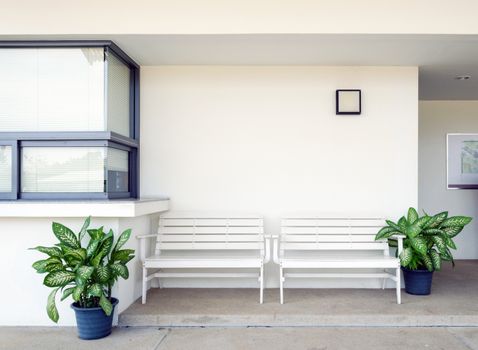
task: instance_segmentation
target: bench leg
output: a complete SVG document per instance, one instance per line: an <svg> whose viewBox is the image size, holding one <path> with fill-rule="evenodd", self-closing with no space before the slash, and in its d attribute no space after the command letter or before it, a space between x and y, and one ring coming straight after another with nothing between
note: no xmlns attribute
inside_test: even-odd
<svg viewBox="0 0 478 350"><path fill-rule="evenodd" d="M146 303L147 291L147 270L144 266L143 268L143 272L142 289L142 304L144 304Z"/></svg>
<svg viewBox="0 0 478 350"><path fill-rule="evenodd" d="M396 288L397 300L397 304L401 304L401 281L400 268L397 268L396 271Z"/></svg>
<svg viewBox="0 0 478 350"><path fill-rule="evenodd" d="M279 280L280 282L280 304L282 304L284 303L283 286L284 280L283 273L283 269L281 265L280 270Z"/></svg>
<svg viewBox="0 0 478 350"><path fill-rule="evenodd" d="M261 265L260 272L260 278L259 276L260 284L260 304L263 304L263 297L264 279L264 267L265 266Z"/></svg>

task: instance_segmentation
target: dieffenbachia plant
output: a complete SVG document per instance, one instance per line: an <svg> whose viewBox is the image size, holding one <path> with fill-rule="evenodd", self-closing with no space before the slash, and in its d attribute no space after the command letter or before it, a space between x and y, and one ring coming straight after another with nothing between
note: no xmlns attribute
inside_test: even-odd
<svg viewBox="0 0 478 350"><path fill-rule="evenodd" d="M440 271L442 261L451 261L454 267L453 256L450 249L457 249L453 240L472 219L471 217L461 216L448 217L448 212L442 212L432 216L425 214L420 217L418 213L414 208L410 208L407 215L400 218L396 223L390 220L386 220L387 226L383 227L377 234L375 240L388 239L390 246L397 246L397 240L392 236L404 236L403 242L404 248L399 257L402 266L411 270L426 269L429 271Z"/></svg>
<svg viewBox="0 0 478 350"><path fill-rule="evenodd" d="M111 315L113 308L111 302L111 289L119 277L126 279L130 276L126 265L134 256L134 249L121 249L131 236L131 229L124 230L114 245L114 234L112 230L107 233L103 232L103 227L96 229L88 229L90 222L90 217L88 217L77 235L71 229L59 223L53 222L52 227L53 232L59 242L52 247L39 246L31 248L47 255L47 259L36 261L32 266L40 274L46 273L43 283L45 286L53 288L47 299L47 314L52 321L58 322L59 316L56 304L56 296L58 291L62 291L61 301L71 296L79 306L84 308L101 307L107 316Z"/></svg>

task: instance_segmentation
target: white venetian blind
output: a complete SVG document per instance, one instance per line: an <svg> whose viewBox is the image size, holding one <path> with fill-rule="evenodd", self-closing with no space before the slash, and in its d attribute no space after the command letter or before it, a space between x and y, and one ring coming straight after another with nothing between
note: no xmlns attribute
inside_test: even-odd
<svg viewBox="0 0 478 350"><path fill-rule="evenodd" d="M22 192L105 192L105 166L106 148L102 147L24 147L22 150L22 167L21 188Z"/></svg>
<svg viewBox="0 0 478 350"><path fill-rule="evenodd" d="M101 131L106 130L105 120L104 73L104 48L23 48L15 49L0 49L0 131Z"/></svg>
<svg viewBox="0 0 478 350"><path fill-rule="evenodd" d="M112 54L109 54L107 60L108 65L107 84L107 129L125 136L130 136L130 76L131 72L128 66L123 63L122 61Z"/></svg>

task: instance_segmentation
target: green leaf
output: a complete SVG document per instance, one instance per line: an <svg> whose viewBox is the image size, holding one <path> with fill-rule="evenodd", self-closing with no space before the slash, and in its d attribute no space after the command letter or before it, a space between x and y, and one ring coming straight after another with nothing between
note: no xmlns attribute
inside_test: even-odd
<svg viewBox="0 0 478 350"><path fill-rule="evenodd" d="M398 232L395 228L387 226L381 228L375 237L375 240L379 240L381 239L390 237L388 234L392 232Z"/></svg>
<svg viewBox="0 0 478 350"><path fill-rule="evenodd" d="M32 266L36 271L38 273L43 273L47 272L46 268L48 264L47 260L40 260L33 263Z"/></svg>
<svg viewBox="0 0 478 350"><path fill-rule="evenodd" d="M442 236L441 236L445 242L446 246L452 249L457 249L456 245L452 239L447 235L446 234L442 234Z"/></svg>
<svg viewBox="0 0 478 350"><path fill-rule="evenodd" d="M54 256L58 257L62 257L62 251L57 247L52 247L36 246L38 247L30 248L28 249L32 250L36 250L40 252L44 253L52 257Z"/></svg>
<svg viewBox="0 0 478 350"><path fill-rule="evenodd" d="M78 249L72 250L65 254L65 257L70 257L81 262L82 262L86 259L87 253L85 249L83 248Z"/></svg>
<svg viewBox="0 0 478 350"><path fill-rule="evenodd" d="M95 240L91 239L89 243L86 250L86 255L88 259L97 254L94 253L97 253L97 249L101 241L99 240Z"/></svg>
<svg viewBox="0 0 478 350"><path fill-rule="evenodd" d="M110 230L107 235L103 238L100 248L100 252L101 252L103 257L107 257L110 252L113 246L114 235L112 230L110 228Z"/></svg>
<svg viewBox="0 0 478 350"><path fill-rule="evenodd" d="M427 252L427 243L425 239L421 237L416 237L414 238L410 238L409 240L412 248L416 251L422 255L425 255Z"/></svg>
<svg viewBox="0 0 478 350"><path fill-rule="evenodd" d="M72 248L80 248L79 242L78 241L75 235L70 229L63 225L59 223L53 222L52 224L52 228L53 232L60 242L65 245Z"/></svg>
<svg viewBox="0 0 478 350"><path fill-rule="evenodd" d="M415 223L407 227L405 231L408 238L413 238L419 235L422 230L422 229L416 221Z"/></svg>
<svg viewBox="0 0 478 350"><path fill-rule="evenodd" d="M79 301L81 297L81 293L82 294L85 287L84 285L77 285L74 289L72 295L74 301Z"/></svg>
<svg viewBox="0 0 478 350"><path fill-rule="evenodd" d="M131 229L127 229L121 234L115 246L113 251L116 251L120 249L129 239L132 231Z"/></svg>
<svg viewBox="0 0 478 350"><path fill-rule="evenodd" d="M433 267L435 271L440 271L441 267L441 258L439 253L434 249L433 248L430 252L430 257L432 261Z"/></svg>
<svg viewBox="0 0 478 350"><path fill-rule="evenodd" d="M87 289L87 293L90 295L98 297L102 297L100 296L103 295L103 290L100 284L96 283L94 284L93 284Z"/></svg>
<svg viewBox="0 0 478 350"><path fill-rule="evenodd" d="M91 239L95 240L99 240L103 239L104 236L103 227L101 227L97 229L93 229L87 230L87 231L91 238Z"/></svg>
<svg viewBox="0 0 478 350"><path fill-rule="evenodd" d="M448 212L442 212L435 215L430 219L425 227L426 228L438 228L447 217L448 216Z"/></svg>
<svg viewBox="0 0 478 350"><path fill-rule="evenodd" d="M428 223L431 219L431 217L427 215L425 216L424 216L418 219L416 222L421 228L424 228Z"/></svg>
<svg viewBox="0 0 478 350"><path fill-rule="evenodd" d="M52 287L63 286L72 281L75 279L75 273L68 271L53 271L55 272L50 272L45 278L43 284L49 287Z"/></svg>
<svg viewBox="0 0 478 350"><path fill-rule="evenodd" d="M99 267L100 264L103 257L102 252L101 254L101 250L91 261L91 265L95 267Z"/></svg>
<svg viewBox="0 0 478 350"><path fill-rule="evenodd" d="M428 270L429 271L433 271L434 266L431 258L430 255L426 254L422 256L422 260L424 264Z"/></svg>
<svg viewBox="0 0 478 350"><path fill-rule="evenodd" d="M55 300L56 296L57 293L60 288L55 288L49 295L47 301L47 305L46 307L47 313L49 317L53 322L57 323L59 319L59 314L57 309Z"/></svg>
<svg viewBox="0 0 478 350"><path fill-rule="evenodd" d="M462 227L468 224L472 221L472 217L462 216L455 216L447 219L442 222L440 226L443 227Z"/></svg>
<svg viewBox="0 0 478 350"><path fill-rule="evenodd" d="M103 310L107 316L110 316L113 310L113 307L110 301L102 294L100 298L99 303L100 306Z"/></svg>
<svg viewBox="0 0 478 350"><path fill-rule="evenodd" d="M125 265L119 264L113 264L109 266L112 271L116 276L120 276L125 279L128 279L129 275L129 273L128 269Z"/></svg>
<svg viewBox="0 0 478 350"><path fill-rule="evenodd" d="M91 217L92 216L88 216L85 220L83 225L79 233L78 238L79 242L81 242L83 238L87 231L88 226L90 225Z"/></svg>
<svg viewBox="0 0 478 350"><path fill-rule="evenodd" d="M76 272L77 277L79 277L84 280L88 280L93 273L95 269L93 266L88 266L84 265L84 266L79 267L77 271Z"/></svg>
<svg viewBox="0 0 478 350"><path fill-rule="evenodd" d="M413 252L411 248L410 247L406 247L401 253L399 257L402 266L407 267L408 265L411 261L413 257Z"/></svg>
<svg viewBox="0 0 478 350"><path fill-rule="evenodd" d="M113 253L112 257L112 261L114 262L116 261L120 261L124 264L125 264L129 261L135 256L133 255L135 251L131 249L125 249L123 250L119 250Z"/></svg>
<svg viewBox="0 0 478 350"><path fill-rule="evenodd" d="M390 220L386 220L387 225L395 229L400 232L402 232L402 231L401 227L397 224Z"/></svg>
<svg viewBox="0 0 478 350"><path fill-rule="evenodd" d="M402 232L406 230L406 229L409 224L407 221L407 220L403 215L399 220L397 224L401 229Z"/></svg>
<svg viewBox="0 0 478 350"><path fill-rule="evenodd" d="M450 238L452 238L458 235L463 229L463 227L459 227L457 226L455 227L446 227L442 228L442 231L446 233Z"/></svg>
<svg viewBox="0 0 478 350"><path fill-rule="evenodd" d="M444 241L443 237L439 236L435 235L437 236L432 236L431 238L435 244L438 249L439 252L441 253L445 252L447 248L445 240Z"/></svg>
<svg viewBox="0 0 478 350"><path fill-rule="evenodd" d="M110 272L108 266L103 266L99 265L101 266L96 267L96 277L99 283L107 283L110 278Z"/></svg>
<svg viewBox="0 0 478 350"><path fill-rule="evenodd" d="M445 232L440 229L425 229L424 231L423 229L423 234L429 236L433 235L442 234Z"/></svg>
<svg viewBox="0 0 478 350"><path fill-rule="evenodd" d="M76 287L68 287L70 288L66 288L63 292L63 296L62 294L61 301L62 301L69 297L73 292L75 288Z"/></svg>
<svg viewBox="0 0 478 350"><path fill-rule="evenodd" d="M412 207L410 207L408 211L408 215L407 216L409 224L414 224L418 218L418 214L416 210Z"/></svg>

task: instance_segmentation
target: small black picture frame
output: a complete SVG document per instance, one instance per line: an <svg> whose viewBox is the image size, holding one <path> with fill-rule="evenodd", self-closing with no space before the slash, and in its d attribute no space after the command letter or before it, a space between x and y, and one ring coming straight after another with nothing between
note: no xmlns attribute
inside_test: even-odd
<svg viewBox="0 0 478 350"><path fill-rule="evenodd" d="M336 92L336 115L361 115L361 89L337 89Z"/></svg>

